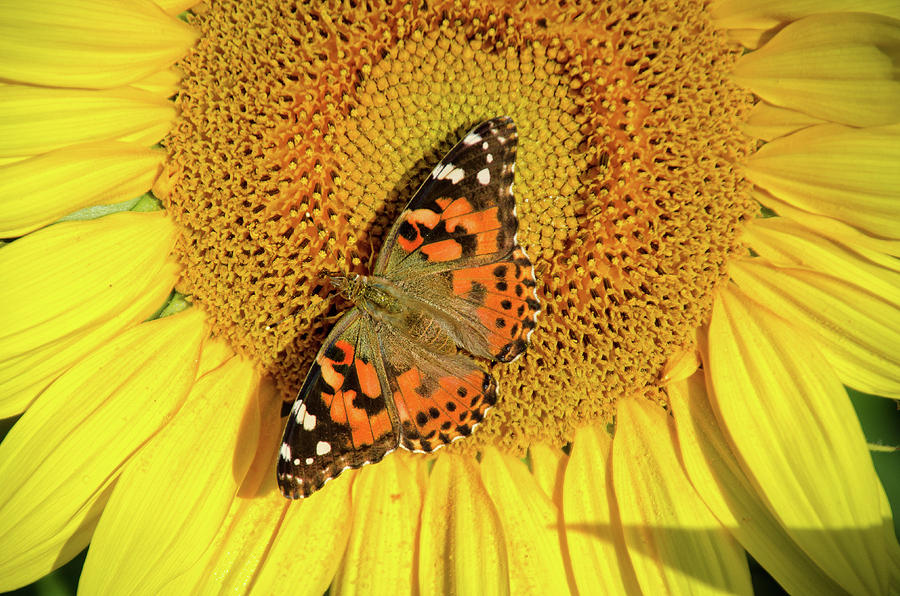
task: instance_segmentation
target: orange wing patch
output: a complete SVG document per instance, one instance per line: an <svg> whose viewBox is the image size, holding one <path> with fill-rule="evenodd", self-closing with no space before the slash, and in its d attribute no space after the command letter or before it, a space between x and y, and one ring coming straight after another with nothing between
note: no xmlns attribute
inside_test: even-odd
<svg viewBox="0 0 900 596"><path fill-rule="evenodd" d="M526 349L529 335L536 325L536 318L540 305L535 294L535 282L531 264L521 247L517 248L507 260L489 265L457 270L449 273L453 293L475 307L478 318L486 330L488 342L494 359L506 362L511 361Z"/></svg>
<svg viewBox="0 0 900 596"><path fill-rule="evenodd" d="M496 403L496 383L492 376L473 365L472 372L462 377L446 376L424 383L418 369L412 368L397 376L393 397L398 411L401 427L401 446L413 451L429 452L458 438L470 435L474 427L482 420L487 409Z"/></svg>

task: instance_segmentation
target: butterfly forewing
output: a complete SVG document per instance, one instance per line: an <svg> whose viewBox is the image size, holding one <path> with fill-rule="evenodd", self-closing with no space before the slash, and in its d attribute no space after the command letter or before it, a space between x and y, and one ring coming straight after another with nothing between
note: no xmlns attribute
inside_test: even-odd
<svg viewBox="0 0 900 596"><path fill-rule="evenodd" d="M373 271L373 275L383 275L397 280L428 275L438 271L496 261L512 251L518 225L516 220L513 182L517 136L515 125L509 117L503 117L486 121L469 132L432 171L401 214L389 233Z"/></svg>
<svg viewBox="0 0 900 596"><path fill-rule="evenodd" d="M277 466L277 478L282 491L288 497L295 498L307 496L344 470L378 461L397 446L399 440L395 414L388 406L384 390L387 385L383 365L370 320L357 309L353 309L341 318L324 343L304 382L287 421Z"/></svg>

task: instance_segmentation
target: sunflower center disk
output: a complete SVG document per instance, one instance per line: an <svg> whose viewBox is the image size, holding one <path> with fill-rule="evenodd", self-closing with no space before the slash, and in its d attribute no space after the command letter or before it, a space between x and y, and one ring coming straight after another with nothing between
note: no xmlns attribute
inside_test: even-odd
<svg viewBox="0 0 900 596"><path fill-rule="evenodd" d="M513 116L519 131L515 186L521 242L535 262L542 313L527 357L495 368L501 400L473 437L453 447L471 450L486 441L519 452L538 440L559 445L584 421L611 417L617 396L640 394L659 400L655 380L669 353L685 344L710 307L712 287L723 279L726 261L738 248L739 225L757 209L734 165L753 148L738 126L753 99L725 78L739 51L718 34L693 1L623 6L607 3L592 16L571 8L520 11L502 3L461 8L455 3L429 3L427 11L399 3L339 9L314 3L294 10L289 3L218 2L193 20L203 34L197 49L180 64L186 76L178 101L182 118L165 143L171 159L156 189L183 233L177 256L185 267L181 290L192 295L214 327L238 351L263 363L291 400L334 318L346 305L332 298L319 272L338 269L366 272L394 219L440 158L470 126L497 115Z"/></svg>

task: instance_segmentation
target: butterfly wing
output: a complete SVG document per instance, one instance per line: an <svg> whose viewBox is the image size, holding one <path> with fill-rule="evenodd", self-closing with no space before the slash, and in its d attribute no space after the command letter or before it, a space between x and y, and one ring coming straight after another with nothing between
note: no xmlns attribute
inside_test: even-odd
<svg viewBox="0 0 900 596"><path fill-rule="evenodd" d="M378 331L381 341L381 349L393 403L396 409L400 425L400 444L407 449L419 452L427 452L471 434L486 412L497 401L497 387L495 379L471 359L461 354L436 354L386 325Z"/></svg>
<svg viewBox="0 0 900 596"><path fill-rule="evenodd" d="M326 339L304 382L287 420L277 465L278 484L283 494L290 498L306 497L347 468L355 468L380 460L397 446L399 437L395 411L387 403L385 389L388 385L372 321L355 307L342 317Z"/></svg>
<svg viewBox="0 0 900 596"><path fill-rule="evenodd" d="M475 259L487 262L501 258L513 250L517 225L512 187L517 137L515 125L510 117L502 117L489 120L475 127L441 160L415 194L390 230L373 271L374 276L390 274L392 278L420 277L425 274L448 269Z"/></svg>
<svg viewBox="0 0 900 596"><path fill-rule="evenodd" d="M518 226L513 188L517 133L513 119L502 117L486 121L473 129L442 159L413 197L392 228L375 266L374 274L384 276L403 289L421 312L432 312L458 344L473 354L501 361L511 361L525 351L540 307L535 291L536 286L532 264L516 237Z"/></svg>

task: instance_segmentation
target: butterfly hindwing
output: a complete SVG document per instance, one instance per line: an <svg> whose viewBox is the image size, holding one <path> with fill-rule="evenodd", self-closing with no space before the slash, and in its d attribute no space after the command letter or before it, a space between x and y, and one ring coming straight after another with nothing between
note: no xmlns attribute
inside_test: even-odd
<svg viewBox="0 0 900 596"><path fill-rule="evenodd" d="M290 498L306 497L346 468L354 468L378 461L397 446L399 440L396 416L386 398L384 367L370 320L357 309L352 309L339 320L319 351L288 417L277 465L277 479L282 492Z"/></svg>
<svg viewBox="0 0 900 596"><path fill-rule="evenodd" d="M401 335L386 329L380 334L382 351L393 403L396 408L400 425L400 444L407 449L419 452L428 452L471 434L477 424L481 422L486 412L497 401L497 385L493 377L481 368L470 358L461 354L436 354Z"/></svg>

